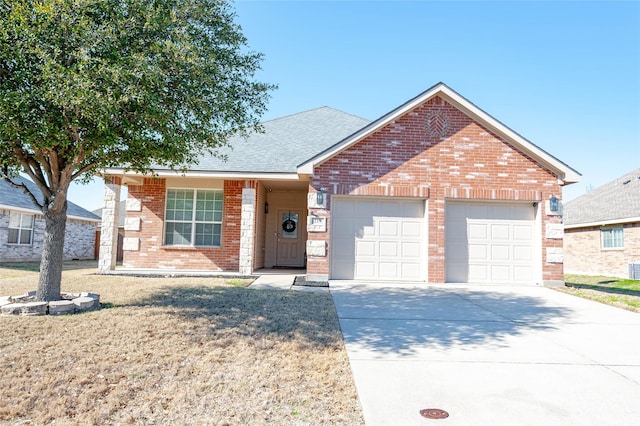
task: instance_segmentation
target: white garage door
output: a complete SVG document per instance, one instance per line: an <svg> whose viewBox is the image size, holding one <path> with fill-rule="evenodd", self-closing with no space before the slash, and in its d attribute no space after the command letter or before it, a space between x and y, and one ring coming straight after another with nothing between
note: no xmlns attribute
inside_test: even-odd
<svg viewBox="0 0 640 426"><path fill-rule="evenodd" d="M424 200L372 199L371 198L332 198L331 220L332 224L331 237L331 278L336 279L388 280L426 280L426 257Z"/></svg>
<svg viewBox="0 0 640 426"><path fill-rule="evenodd" d="M445 209L445 258L447 282L508 283L534 283L534 233L534 208L531 203L513 204L447 202Z"/></svg>

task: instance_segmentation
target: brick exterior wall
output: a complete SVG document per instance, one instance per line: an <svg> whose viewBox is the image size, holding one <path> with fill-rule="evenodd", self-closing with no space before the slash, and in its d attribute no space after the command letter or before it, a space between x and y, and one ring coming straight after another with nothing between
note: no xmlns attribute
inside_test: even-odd
<svg viewBox="0 0 640 426"><path fill-rule="evenodd" d="M315 212L329 219L331 194L396 197L415 197L428 198L428 278L430 282L445 282L445 249L444 208L446 199L529 201L548 200L551 195L561 197L561 188L555 175L439 97L434 97L358 143L315 168L311 183L310 193L321 188L329 197L328 209ZM543 281L563 281L563 268L561 263L549 263L546 258L546 248L562 248L562 239L547 239L544 234L547 224L561 223L561 217L546 214L542 207L541 233L543 265L542 270ZM320 276L329 274L329 256L308 258L307 273ZM331 224L326 232L309 234L310 239L323 240L329 245Z"/></svg>
<svg viewBox="0 0 640 426"><path fill-rule="evenodd" d="M43 247L45 222L42 215L35 214L32 244L28 245L22 245L8 244L8 236L9 210L0 210L0 261L40 261ZM95 222L90 222L72 219L68 219L66 226L64 247L64 251L63 255L65 260L80 259L93 259L95 254L95 240L97 225Z"/></svg>
<svg viewBox="0 0 640 426"><path fill-rule="evenodd" d="M149 268L189 270L238 271L241 234L242 188L256 188L257 181L224 181L223 215L221 247L175 247L163 245L165 204L167 186L165 179L144 178L142 185L129 185L127 197L139 200L142 206L140 212L128 211L127 218L140 217L140 226L139 231L125 230L125 240L138 239L137 249L124 251L123 268Z"/></svg>
<svg viewBox="0 0 640 426"><path fill-rule="evenodd" d="M592 275L598 275L628 278L628 264L640 262L640 223L624 224L623 230L624 238L624 249L601 249L601 227L565 229L564 242L564 264L566 273Z"/></svg>

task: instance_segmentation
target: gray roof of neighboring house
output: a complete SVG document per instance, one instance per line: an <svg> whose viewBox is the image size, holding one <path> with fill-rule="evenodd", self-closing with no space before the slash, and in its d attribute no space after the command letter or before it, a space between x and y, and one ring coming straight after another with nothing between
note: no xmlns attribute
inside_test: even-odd
<svg viewBox="0 0 640 426"><path fill-rule="evenodd" d="M277 173L296 173L298 165L359 130L371 121L326 106L263 122L264 133L253 133L246 139L239 136L232 137L229 142L231 146L219 149L217 153L227 156L227 161L208 155L203 155L198 164L189 166L190 171L254 172Z"/></svg>
<svg viewBox="0 0 640 426"><path fill-rule="evenodd" d="M568 202L564 205L564 226L571 225L593 223L622 221L626 219L640 217L640 168L630 172L575 199Z"/></svg>
<svg viewBox="0 0 640 426"><path fill-rule="evenodd" d="M20 189L13 187L2 178L0 178L0 205L11 207L33 210L40 212L40 208L34 204L30 197ZM67 200L67 216L71 216L79 218L84 218L93 221L98 221L100 218L89 211ZM43 196L40 190L35 183L26 178L20 176L12 179L15 183L20 184L24 183L28 187L30 191L38 200L42 202Z"/></svg>
<svg viewBox="0 0 640 426"><path fill-rule="evenodd" d="M120 227L124 227L126 215L126 200L121 200L119 204L119 221L118 226ZM92 212L96 215L101 218L102 214L102 208L92 210Z"/></svg>

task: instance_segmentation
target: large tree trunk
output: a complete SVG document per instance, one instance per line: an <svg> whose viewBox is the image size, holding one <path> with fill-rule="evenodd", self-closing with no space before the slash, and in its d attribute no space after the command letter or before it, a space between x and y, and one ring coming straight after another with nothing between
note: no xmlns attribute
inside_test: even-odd
<svg viewBox="0 0 640 426"><path fill-rule="evenodd" d="M49 301L60 300L62 267L64 251L64 241L67 215L66 214L66 201L63 208L55 210L47 210L44 215L45 221L45 228L42 257L41 260L39 282L36 296L37 300L44 301Z"/></svg>

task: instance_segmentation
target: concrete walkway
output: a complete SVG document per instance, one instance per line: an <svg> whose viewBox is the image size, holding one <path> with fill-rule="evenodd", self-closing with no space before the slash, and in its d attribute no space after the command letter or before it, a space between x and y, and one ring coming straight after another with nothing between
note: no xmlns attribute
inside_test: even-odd
<svg viewBox="0 0 640 426"><path fill-rule="evenodd" d="M305 276L306 272L302 270L270 269L259 269L253 273L259 277L248 287L253 289L270 290L291 290L315 292L329 292L329 287L317 287L293 285L297 276Z"/></svg>
<svg viewBox="0 0 640 426"><path fill-rule="evenodd" d="M331 281L331 292L336 306L365 420L367 425L591 425L640 425L640 315L539 287L379 285ZM434 420L420 416L423 409L442 409L450 415L446 418Z"/></svg>

